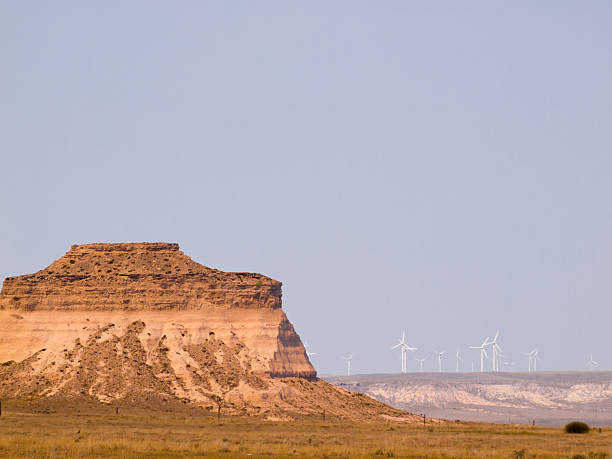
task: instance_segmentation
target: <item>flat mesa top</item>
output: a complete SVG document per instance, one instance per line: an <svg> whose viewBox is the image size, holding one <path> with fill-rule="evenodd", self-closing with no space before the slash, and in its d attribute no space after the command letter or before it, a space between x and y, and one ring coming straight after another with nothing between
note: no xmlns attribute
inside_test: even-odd
<svg viewBox="0 0 612 459"><path fill-rule="evenodd" d="M226 272L208 267L196 262L179 250L179 243L153 242L139 242L135 243L97 243L73 245L67 253L47 267L33 274L8 278L6 280L42 280L61 277L106 279L111 280L118 276L134 278L141 276L149 276L174 278L179 277L205 277L209 279L224 280L231 280L237 282L250 282L280 284L280 282L258 273L238 272Z"/></svg>
<svg viewBox="0 0 612 459"><path fill-rule="evenodd" d="M179 243L153 242L139 242L137 243L101 243L79 244L72 244L70 251L80 251L84 252L93 251L99 251L103 252L110 251L124 251L128 252L141 251L170 251L179 252Z"/></svg>

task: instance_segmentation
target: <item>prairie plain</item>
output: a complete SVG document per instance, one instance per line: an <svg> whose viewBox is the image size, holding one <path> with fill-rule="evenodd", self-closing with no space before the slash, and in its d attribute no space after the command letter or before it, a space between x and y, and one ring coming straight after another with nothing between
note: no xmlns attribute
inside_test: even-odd
<svg viewBox="0 0 612 459"><path fill-rule="evenodd" d="M59 404L4 400L0 423L0 457L53 458L100 457L123 458L208 457L236 458L241 457L309 457L354 458L377 457L477 458L481 457L596 458L612 458L612 428L595 428L585 435L565 434L561 428L428 420L424 423L402 423L382 420L375 422L351 422L333 418L307 417L290 420L267 420L251 417L217 417L215 413L195 408L181 407L145 410L92 403Z"/></svg>

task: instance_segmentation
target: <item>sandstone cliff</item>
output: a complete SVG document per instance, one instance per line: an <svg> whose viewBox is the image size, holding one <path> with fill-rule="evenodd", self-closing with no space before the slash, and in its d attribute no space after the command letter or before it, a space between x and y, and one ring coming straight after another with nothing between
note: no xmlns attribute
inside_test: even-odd
<svg viewBox="0 0 612 459"><path fill-rule="evenodd" d="M232 412L253 414L329 412L352 418L376 415L408 417L367 397L357 397L318 380L300 339L281 308L281 283L259 274L223 272L200 265L179 251L178 244L154 243L94 244L72 246L68 253L38 273L5 279L0 296L0 397L87 397L111 403L120 401L147 405L170 399L212 408L219 402Z"/></svg>

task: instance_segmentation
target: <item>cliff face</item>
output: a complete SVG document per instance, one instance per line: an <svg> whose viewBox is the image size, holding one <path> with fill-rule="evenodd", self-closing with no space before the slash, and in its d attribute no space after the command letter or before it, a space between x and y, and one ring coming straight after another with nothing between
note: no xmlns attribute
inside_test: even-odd
<svg viewBox="0 0 612 459"><path fill-rule="evenodd" d="M156 243L94 244L72 246L69 252L48 267L34 274L5 279L0 296L0 398L59 399L63 402L82 397L109 403L126 403L141 406L159 406L165 403L190 403L213 409L220 403L225 413L262 415L273 418L325 412L329 415L355 419L384 418L415 422L416 418L360 394L353 394L318 380L299 337L281 307L281 283L259 274L223 272L200 265L179 251L178 244Z"/></svg>
<svg viewBox="0 0 612 459"><path fill-rule="evenodd" d="M48 267L34 274L5 279L0 297L0 309L9 309L21 311L60 310L64 311L75 310L187 310L217 308L238 308L281 309L281 283L260 274L248 273L228 273L206 267L197 263L180 251L177 243L134 243L130 244L99 244L73 245L70 251Z"/></svg>
<svg viewBox="0 0 612 459"><path fill-rule="evenodd" d="M64 256L38 273L6 279L0 294L0 397L46 396L89 396L105 401L154 397L169 397L204 404L221 399L257 402L275 384L270 378L296 377L315 381L316 372L310 363L300 339L281 308L281 283L259 274L223 272L200 265L179 251L178 244L152 243L132 244L94 244L75 246Z"/></svg>

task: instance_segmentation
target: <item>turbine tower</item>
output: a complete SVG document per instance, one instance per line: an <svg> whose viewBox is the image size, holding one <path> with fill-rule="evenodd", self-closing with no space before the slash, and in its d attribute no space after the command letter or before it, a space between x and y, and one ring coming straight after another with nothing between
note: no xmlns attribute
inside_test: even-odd
<svg viewBox="0 0 612 459"><path fill-rule="evenodd" d="M476 349L480 350L480 372L484 372L484 357L488 358L488 356L486 352L486 347L489 343L489 337L486 337L482 344L479 346L470 346L471 349Z"/></svg>
<svg viewBox="0 0 612 459"><path fill-rule="evenodd" d="M589 370L593 371L595 368L599 366L599 363L593 360L592 352L589 357L589 361L587 362L587 366Z"/></svg>
<svg viewBox="0 0 612 459"><path fill-rule="evenodd" d="M438 362L438 368L439 372L442 372L442 355L446 353L446 350L444 350L440 352L436 351L434 351L437 356Z"/></svg>
<svg viewBox="0 0 612 459"><path fill-rule="evenodd" d="M414 351L418 348L408 346L405 341L405 329L402 334L402 338L397 340L400 342L390 349L395 349L399 347L401 351L401 372L406 374L406 351Z"/></svg>
<svg viewBox="0 0 612 459"><path fill-rule="evenodd" d="M426 359L428 357L424 357L422 358L415 358L419 365L419 371L422 372L423 372L423 363Z"/></svg>
<svg viewBox="0 0 612 459"><path fill-rule="evenodd" d="M497 344L497 340L499 336L499 330L497 330L496 334L493 340L488 342L488 345L491 345L492 349L492 371L496 372L499 371L499 364L498 360L499 354L503 352L503 351L499 345Z"/></svg>
<svg viewBox="0 0 612 459"><path fill-rule="evenodd" d="M342 357L347 363L347 376L350 376L350 371L351 361L353 357L353 354L350 355L345 357L346 356L342 356Z"/></svg>
<svg viewBox="0 0 612 459"><path fill-rule="evenodd" d="M457 350L456 355L456 372L459 373L460 367L460 361L461 363L464 359L460 356L460 352L461 351Z"/></svg>
<svg viewBox="0 0 612 459"><path fill-rule="evenodd" d="M533 366L533 372L536 372L537 370L537 362L541 360L539 356L539 352L538 347L531 352L532 356Z"/></svg>
<svg viewBox="0 0 612 459"><path fill-rule="evenodd" d="M537 366L537 362L535 361L540 360L540 359L538 355L538 348L536 348L531 351L527 353L522 354L528 357L528 370L529 372L536 371Z"/></svg>

